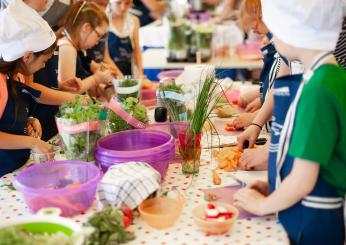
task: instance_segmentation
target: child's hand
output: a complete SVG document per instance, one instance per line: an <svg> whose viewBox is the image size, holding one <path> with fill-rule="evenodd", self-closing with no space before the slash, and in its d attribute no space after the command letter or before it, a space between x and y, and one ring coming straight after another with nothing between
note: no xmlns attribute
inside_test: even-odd
<svg viewBox="0 0 346 245"><path fill-rule="evenodd" d="M269 190L268 183L267 181L257 180L253 181L251 181L247 183L247 188L252 189L253 189L259 192L265 196L267 196L269 194Z"/></svg>
<svg viewBox="0 0 346 245"><path fill-rule="evenodd" d="M268 151L264 150L264 148L262 147L257 147L259 148L248 149L244 150L244 151L239 160L239 163L238 168L241 170L267 170L268 164Z"/></svg>
<svg viewBox="0 0 346 245"><path fill-rule="evenodd" d="M243 113L238 116L238 117L233 120L232 124L227 124L228 126L232 125L233 126L237 129L242 129L249 126L250 124L253 120L255 116L255 114L253 113Z"/></svg>
<svg viewBox="0 0 346 245"><path fill-rule="evenodd" d="M94 76L95 80L97 85L102 84L108 84L112 81L113 77L111 73L107 68L106 70L102 71L101 70L96 72L93 76Z"/></svg>
<svg viewBox="0 0 346 245"><path fill-rule="evenodd" d="M248 126L245 131L240 134L237 138L238 144L238 150L243 150L244 147L243 146L245 141L249 141L249 148L253 148L253 146L261 131L261 130L259 127L255 126Z"/></svg>
<svg viewBox="0 0 346 245"><path fill-rule="evenodd" d="M265 215L264 210L264 202L266 198L264 195L257 191L253 189L246 188L240 190L234 194L233 199L234 197L234 205L243 209L246 211L256 215Z"/></svg>
<svg viewBox="0 0 346 245"><path fill-rule="evenodd" d="M41 125L38 119L31 117L30 116L27 120L27 135L33 137L37 138L41 138L42 134L42 130Z"/></svg>
<svg viewBox="0 0 346 245"><path fill-rule="evenodd" d="M261 98L257 98L252 101L245 107L245 111L248 112L254 112L261 108L261 104L262 106L260 99Z"/></svg>
<svg viewBox="0 0 346 245"><path fill-rule="evenodd" d="M61 82L59 86L61 90L77 93L82 93L83 91L83 87L82 80L78 78L74 77L75 78L68 79L62 82Z"/></svg>
<svg viewBox="0 0 346 245"><path fill-rule="evenodd" d="M250 90L252 91L248 91L240 95L238 103L239 106L244 108L251 102L257 98L258 98L259 94L259 92L254 90Z"/></svg>
<svg viewBox="0 0 346 245"><path fill-rule="evenodd" d="M31 150L34 152L41 153L45 153L52 152L53 150L52 145L47 142L41 140L37 138L36 137L31 145Z"/></svg>

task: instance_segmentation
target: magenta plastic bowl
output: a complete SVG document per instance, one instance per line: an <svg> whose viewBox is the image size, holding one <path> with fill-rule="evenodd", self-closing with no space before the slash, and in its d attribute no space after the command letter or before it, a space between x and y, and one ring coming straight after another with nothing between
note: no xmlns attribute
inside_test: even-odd
<svg viewBox="0 0 346 245"><path fill-rule="evenodd" d="M188 129L189 124L186 122L165 122L163 123L156 123L148 125L146 129L153 130L160 130L169 133L173 136L175 144L175 155L173 161L175 163L180 162L181 160L180 154L179 151L179 141L178 136L180 132L185 131Z"/></svg>
<svg viewBox="0 0 346 245"><path fill-rule="evenodd" d="M95 157L96 163L100 165L103 171L107 171L110 166L121 163L132 161L141 161L146 162L160 173L162 179L164 178L168 168L169 163L173 160L175 148L174 139L169 133L157 130L137 129L139 130L129 130L115 133L102 138L98 141L95 152Z"/></svg>
<svg viewBox="0 0 346 245"><path fill-rule="evenodd" d="M159 80L163 79L164 78L170 78L175 79L185 70L168 70L160 72L157 76Z"/></svg>
<svg viewBox="0 0 346 245"><path fill-rule="evenodd" d="M14 181L15 188L23 194L26 203L31 211L35 213L42 208L53 207L60 208L62 212L61 215L67 217L80 214L90 207L95 197L97 185L103 175L101 171L95 164L80 161L70 160L63 160L65 161L48 162L29 167L18 174Z"/></svg>

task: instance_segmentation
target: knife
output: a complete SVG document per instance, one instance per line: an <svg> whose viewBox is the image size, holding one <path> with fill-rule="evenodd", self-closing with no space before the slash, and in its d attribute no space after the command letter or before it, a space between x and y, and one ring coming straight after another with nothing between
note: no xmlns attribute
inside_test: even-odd
<svg viewBox="0 0 346 245"><path fill-rule="evenodd" d="M232 142L234 143L229 143L217 145L215 145L203 147L205 149L221 148L228 147L237 146L238 143L236 142ZM264 145L267 141L267 139L265 138L258 138L255 143L257 145ZM247 140L247 144L245 141L244 144L244 149L248 148L248 144L249 144Z"/></svg>

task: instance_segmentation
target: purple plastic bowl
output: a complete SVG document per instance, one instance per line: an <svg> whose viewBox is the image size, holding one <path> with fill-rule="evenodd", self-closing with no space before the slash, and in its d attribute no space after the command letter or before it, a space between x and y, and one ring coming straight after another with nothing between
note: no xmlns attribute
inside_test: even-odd
<svg viewBox="0 0 346 245"><path fill-rule="evenodd" d="M187 122L165 122L163 123L156 123L148 125L146 129L153 130L159 130L164 131L169 133L173 136L175 143L175 153L174 160L171 162L178 163L176 162L181 162L181 157L179 151L179 141L178 136L180 132L185 131L188 129L189 125Z"/></svg>
<svg viewBox="0 0 346 245"><path fill-rule="evenodd" d="M185 70L168 70L160 72L157 76L159 80L163 79L164 78L170 78L175 79Z"/></svg>
<svg viewBox="0 0 346 245"><path fill-rule="evenodd" d="M15 188L23 194L26 203L31 211L35 213L42 208L53 207L61 208L62 214L60 215L67 217L80 214L90 207L95 197L97 185L102 176L101 170L93 164L81 161L69 160L63 160L65 161L48 162L32 166L24 170L17 175L14 181Z"/></svg>
<svg viewBox="0 0 346 245"><path fill-rule="evenodd" d="M115 164L133 161L141 161L146 162L149 164L161 174L161 178L163 179L167 171L169 163L171 162L174 157L175 146L173 137L168 133L162 131L154 130L139 129L137 130L129 130L115 133L100 139L97 144L95 152L95 157L96 163L100 165L103 171L107 171L109 167Z"/></svg>

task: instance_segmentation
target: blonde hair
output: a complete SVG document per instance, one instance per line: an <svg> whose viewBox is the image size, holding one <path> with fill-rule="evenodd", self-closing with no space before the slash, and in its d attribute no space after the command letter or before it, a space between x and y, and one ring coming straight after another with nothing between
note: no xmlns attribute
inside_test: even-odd
<svg viewBox="0 0 346 245"><path fill-rule="evenodd" d="M262 20L262 11L261 0L243 0L240 6L240 23L241 25L245 30L249 28L249 24L252 22L260 20Z"/></svg>

